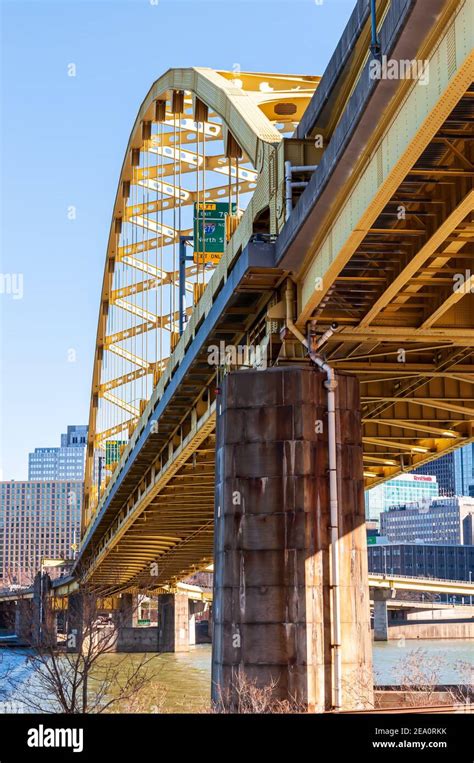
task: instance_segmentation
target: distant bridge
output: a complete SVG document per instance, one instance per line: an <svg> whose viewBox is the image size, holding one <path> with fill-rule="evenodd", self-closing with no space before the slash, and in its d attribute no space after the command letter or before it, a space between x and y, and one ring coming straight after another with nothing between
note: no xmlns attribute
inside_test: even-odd
<svg viewBox="0 0 474 763"><path fill-rule="evenodd" d="M438 579L385 574L380 574L370 573L368 577L370 587L382 589L390 589L394 591L404 590L457 595L470 596L474 595L474 584L469 582Z"/></svg>

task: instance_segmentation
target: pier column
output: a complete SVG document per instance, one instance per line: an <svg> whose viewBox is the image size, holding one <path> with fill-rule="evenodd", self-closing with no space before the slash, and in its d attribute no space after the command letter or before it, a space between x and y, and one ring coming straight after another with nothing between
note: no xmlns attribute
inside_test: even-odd
<svg viewBox="0 0 474 763"><path fill-rule="evenodd" d="M57 641L56 624L56 615L52 608L51 585L51 580L49 576L46 572L42 571L35 576L33 588L32 611L33 622L32 627L32 639L34 644L46 646L56 646Z"/></svg>
<svg viewBox="0 0 474 763"><path fill-rule="evenodd" d="M199 603L189 600L188 619L188 641L189 645L196 645L196 611L198 611Z"/></svg>
<svg viewBox="0 0 474 763"><path fill-rule="evenodd" d="M328 477L327 400L324 375L309 367L281 367L260 371L240 371L226 375L217 403L217 416L212 685L213 699L231 709L237 708L236 677L239 673L261 687L272 685L275 697L293 700L315 712L331 708L334 702L332 615L330 557L330 517ZM372 700L371 638L364 507L361 432L358 383L354 377L338 375L336 395L339 522L340 618L341 626L342 708L369 706Z"/></svg>
<svg viewBox="0 0 474 763"><path fill-rule="evenodd" d="M77 592L68 595L67 620L67 634L66 649L68 653L79 653L82 649L84 637L84 598L81 593Z"/></svg>
<svg viewBox="0 0 474 763"><path fill-rule="evenodd" d="M130 593L123 593L120 598L119 617L120 627L138 627L138 596Z"/></svg>
<svg viewBox="0 0 474 763"><path fill-rule="evenodd" d="M158 597L158 618L159 640L159 652L180 652L189 650L189 600L187 594L177 593L175 594L160 594Z"/></svg>
<svg viewBox="0 0 474 763"><path fill-rule="evenodd" d="M16 603L14 617L14 632L18 638L19 642L27 644L31 643L33 626L33 603L31 599L18 599Z"/></svg>
<svg viewBox="0 0 474 763"><path fill-rule="evenodd" d="M392 593L390 590L382 589L374 589L374 641L388 641L388 613L387 600L392 598Z"/></svg>

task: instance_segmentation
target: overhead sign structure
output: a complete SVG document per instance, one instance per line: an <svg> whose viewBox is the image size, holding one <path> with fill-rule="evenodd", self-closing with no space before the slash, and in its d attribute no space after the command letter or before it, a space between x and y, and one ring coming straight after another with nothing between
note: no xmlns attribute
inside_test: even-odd
<svg viewBox="0 0 474 763"><path fill-rule="evenodd" d="M226 242L226 218L230 211L232 215L236 214L236 204L232 203L229 211L229 202L202 202L194 204L194 260L195 264L218 263L225 250Z"/></svg>

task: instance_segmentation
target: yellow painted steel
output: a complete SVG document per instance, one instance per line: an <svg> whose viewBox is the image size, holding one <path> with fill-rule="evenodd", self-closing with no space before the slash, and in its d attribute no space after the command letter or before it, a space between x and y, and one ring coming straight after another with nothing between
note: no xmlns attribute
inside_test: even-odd
<svg viewBox="0 0 474 763"><path fill-rule="evenodd" d="M425 86L416 81L401 83L396 97L366 144L353 171L339 190L328 214L318 220L301 269L294 277L299 286L296 325L303 331L308 320L313 320L321 333L334 321L340 326L324 350L335 369L360 376L365 462L373 464L365 473L368 488L474 440L474 407L472 403L473 384L474 310L471 265L474 254L474 158L473 154L474 4L472 0L446 3L447 10L427 44L417 55L426 62L429 78Z"/></svg>
<svg viewBox="0 0 474 763"><path fill-rule="evenodd" d="M154 83L141 107L130 137L121 172L108 244L97 335L97 346L94 364L86 460L84 530L89 523L99 499L111 477L113 462L107 462L106 442L127 440L140 415L138 402L149 400L156 382L175 347L178 328L178 237L192 233L192 204L202 201L225 201L244 210L255 189L259 177L286 133L293 131L318 82L318 77L220 72L198 68L170 70ZM197 298L201 296L215 266L217 258L203 255L198 262L186 267L186 292ZM264 192L259 200L261 206L268 203L268 182L264 177ZM234 233L241 217L239 213L231 226ZM184 314L189 318L195 305L188 305ZM143 281L142 272L152 277Z"/></svg>
<svg viewBox="0 0 474 763"><path fill-rule="evenodd" d="M151 559L159 559L160 573L153 586L174 586L186 574L206 567L212 560L215 408L210 400L204 410L197 410L196 400L189 400L190 430L178 423L166 446L138 480L136 489L117 507L106 530L99 535L91 523L114 489L122 468L213 303L238 253L251 237L262 210L268 214L268 232L278 235L285 225L284 160L296 144L288 140L319 79L182 68L168 72L154 84L140 110L128 145L115 203L102 292L92 389L82 546L91 549L83 576L99 587L124 588L151 584L142 576ZM290 275L297 284L296 323L302 332L311 318L320 334L334 321L340 325L323 350L336 371L357 374L361 383L365 479L368 488L474 440L474 407L472 400L474 337L472 275L465 276L464 291L452 289L453 276L474 257L472 122L469 115L474 95L472 0L446 2L447 10L418 54L430 62L429 84L403 81L326 214L317 221L301 267ZM162 263L155 253L176 248L179 235L192 232L188 214L193 200L234 201L243 212L218 263L207 274L201 261L187 265L188 317L183 336L177 336L177 313L172 304L159 311L146 304L147 294L177 284L177 262ZM124 443L120 460L98 491L94 458L111 438ZM113 395L122 419L98 419L99 406ZM345 86L346 98L361 73L365 55L359 50L352 79ZM153 333L168 332L158 354L151 352L147 340ZM339 99L327 133L335 129L344 110L344 99ZM119 354L128 367L105 368L104 358ZM270 325L282 326L284 313L276 304ZM392 211L405 199L407 218L396 219ZM290 362L285 342L276 362Z"/></svg>

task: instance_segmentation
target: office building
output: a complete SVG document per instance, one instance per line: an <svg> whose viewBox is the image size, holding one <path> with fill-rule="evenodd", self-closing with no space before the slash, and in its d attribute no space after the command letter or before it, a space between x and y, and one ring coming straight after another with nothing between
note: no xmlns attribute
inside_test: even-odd
<svg viewBox="0 0 474 763"><path fill-rule="evenodd" d="M48 447L36 448L34 452L29 454L28 480L32 481L45 480L80 480L84 478L84 468L85 450L87 438L87 425L72 425L67 427L67 432L61 435L60 447Z"/></svg>
<svg viewBox="0 0 474 763"><path fill-rule="evenodd" d="M470 581L474 578L474 545L418 544L395 543L397 544L374 545L368 546L368 566L369 572L387 574Z"/></svg>
<svg viewBox="0 0 474 763"><path fill-rule="evenodd" d="M411 474L418 475L435 475L439 486L439 494L447 496L457 495L474 497L474 444L471 443L448 454L442 456L414 470Z"/></svg>
<svg viewBox="0 0 474 763"><path fill-rule="evenodd" d="M473 531L474 509L474 499L465 497L438 497L427 502L409 503L401 505L380 514L380 533L387 538L390 543L412 543L453 544L474 545Z"/></svg>
<svg viewBox="0 0 474 763"><path fill-rule="evenodd" d="M69 559L73 558L74 550L73 546L78 543L80 535L81 508L83 497L83 480L43 480L39 481L0 481L0 564L1 586L14 584L29 585L40 568L42 557ZM51 570L52 576L59 573Z"/></svg>
<svg viewBox="0 0 474 763"><path fill-rule="evenodd" d="M439 487L435 476L428 475L402 474L395 478L374 487L366 491L365 496L366 518L369 520L378 521L381 513L387 511L390 507L414 501L428 500L439 495Z"/></svg>

